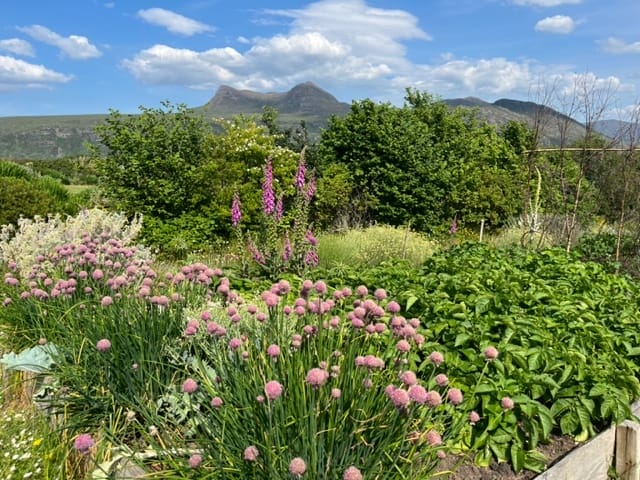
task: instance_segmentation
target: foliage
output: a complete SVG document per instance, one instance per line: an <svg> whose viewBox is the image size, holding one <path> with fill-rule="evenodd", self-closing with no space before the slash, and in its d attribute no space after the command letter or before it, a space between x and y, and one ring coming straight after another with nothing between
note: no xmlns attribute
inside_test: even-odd
<svg viewBox="0 0 640 480"><path fill-rule="evenodd" d="M318 239L320 267L327 268L346 266L353 268L364 268L376 266L383 262L391 260L406 261L414 266L418 266L437 250L438 244L424 235L413 231L406 227L402 228L380 225L376 225L363 229L353 229L342 232L321 234Z"/></svg>
<svg viewBox="0 0 640 480"><path fill-rule="evenodd" d="M424 332L428 341L436 342L447 356L449 377L460 383L464 392L475 392L478 400L473 406L481 418L469 436L460 443L479 453L475 460L485 465L493 458L511 462L515 468L539 469L542 464L538 454L532 451L538 443L548 441L551 431L573 435L584 441L605 426L622 421L630 415L629 403L640 396L640 369L634 359L640 352L640 337L636 329L638 286L627 278L608 274L599 264L579 262L577 254L569 255L559 250L546 250L538 253L517 249L495 249L479 244L467 244L430 257L422 268L414 269L389 263L369 270L341 268L333 271L336 282L363 282L366 286L383 284L406 305L409 314L429 319ZM472 388L482 371L473 354L488 345L495 345L501 353L499 359L493 361L477 389ZM501 399L506 396L514 400L516 406L507 413L501 407ZM332 279L331 270L324 275Z"/></svg>
<svg viewBox="0 0 640 480"><path fill-rule="evenodd" d="M55 213L55 209L51 207L55 202L54 198L47 192L41 188L33 181L20 178L8 177L0 177L0 203L3 207L0 211L0 225L15 224L19 222L21 217L30 218L40 215L45 215L50 212Z"/></svg>
<svg viewBox="0 0 640 480"><path fill-rule="evenodd" d="M408 90L405 106L399 108L366 100L352 103L350 114L343 118L333 118L322 135L319 151L323 168L335 163L346 166L353 182L350 199L356 208L357 216L392 225L411 224L414 229L427 232L443 231L456 215L462 224L478 225L483 218L494 225L519 211L520 197L520 172L517 159L512 148L496 132L494 128L480 122L471 114L462 110L450 111L446 104L434 100L428 95Z"/></svg>

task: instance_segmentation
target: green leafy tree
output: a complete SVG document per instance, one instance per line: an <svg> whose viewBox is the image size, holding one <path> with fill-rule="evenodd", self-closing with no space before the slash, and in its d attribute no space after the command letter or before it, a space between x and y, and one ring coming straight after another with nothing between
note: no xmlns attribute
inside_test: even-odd
<svg viewBox="0 0 640 480"><path fill-rule="evenodd" d="M463 225L475 226L483 219L497 225L520 210L520 165L512 147L491 127L479 121L475 115L461 110L452 111L443 103L424 93L408 90L405 105L399 108L388 104L377 104L370 100L354 102L348 115L343 118L332 118L326 131L322 134L320 146L321 167L325 169L333 163L347 167L352 183L349 204L359 217L393 225L411 224L417 230L429 232L443 231L456 216ZM319 199L323 192L319 189Z"/></svg>
<svg viewBox="0 0 640 480"><path fill-rule="evenodd" d="M161 219L177 218L185 212L197 207L193 202L192 192L199 168L207 161L212 130L203 118L195 115L183 105L176 107L165 101L160 108L140 108L141 114L134 116L123 116L113 109L105 122L96 128L99 141L107 150L103 156L96 145L92 150L100 176L100 186L105 197L113 207L131 214L138 213L148 214Z"/></svg>

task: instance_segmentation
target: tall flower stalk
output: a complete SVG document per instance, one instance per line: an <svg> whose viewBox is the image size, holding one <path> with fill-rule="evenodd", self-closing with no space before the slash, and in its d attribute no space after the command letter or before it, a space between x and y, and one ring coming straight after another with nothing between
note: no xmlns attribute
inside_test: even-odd
<svg viewBox="0 0 640 480"><path fill-rule="evenodd" d="M257 232L247 233L247 246L251 259L251 266L267 276L274 277L283 272L291 272L302 273L318 265L317 241L309 224L309 206L315 194L315 179L308 173L303 149L293 181L294 193L293 198L287 198L284 192L275 192L273 162L270 156L266 161L262 185L262 214L261 229ZM241 227L240 198L234 194L231 216L232 225L240 240L244 241Z"/></svg>

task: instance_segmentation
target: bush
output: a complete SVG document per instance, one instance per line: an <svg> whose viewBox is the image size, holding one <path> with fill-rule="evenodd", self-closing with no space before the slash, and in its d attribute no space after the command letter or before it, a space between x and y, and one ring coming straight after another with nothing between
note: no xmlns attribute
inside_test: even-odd
<svg viewBox="0 0 640 480"><path fill-rule="evenodd" d="M340 265L348 265L354 267L369 267L377 265L385 261L400 260L405 260L414 265L419 265L438 249L438 244L424 235L413 231L408 228L377 225L362 230L352 229L342 233L334 233L324 234L319 237L319 247L320 267L329 268Z"/></svg>
<svg viewBox="0 0 640 480"><path fill-rule="evenodd" d="M0 209L0 225L17 224L21 217L28 218L32 218L39 215L41 216L57 212L55 199L51 194L44 190L35 182L21 178L9 177L0 177L0 205L2 205L2 209Z"/></svg>

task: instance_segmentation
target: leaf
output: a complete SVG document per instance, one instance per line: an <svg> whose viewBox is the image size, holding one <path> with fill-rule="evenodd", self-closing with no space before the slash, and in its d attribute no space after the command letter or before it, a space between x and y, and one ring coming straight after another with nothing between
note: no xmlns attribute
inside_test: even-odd
<svg viewBox="0 0 640 480"><path fill-rule="evenodd" d="M478 466L486 468L490 466L492 458L491 450L487 444L484 449L480 451L476 454L474 459L474 463Z"/></svg>
<svg viewBox="0 0 640 480"><path fill-rule="evenodd" d="M581 443L585 441L589 438L589 431L587 430L582 430L581 432L574 437L575 441Z"/></svg>
<svg viewBox="0 0 640 480"><path fill-rule="evenodd" d="M519 445L514 443L511 446L510 452L511 456L511 463L515 472L518 473L524 468L525 458L524 452L523 448Z"/></svg>
<svg viewBox="0 0 640 480"><path fill-rule="evenodd" d="M479 316L489 310L489 306L491 301L490 298L484 297L479 297L475 304L475 312L476 316Z"/></svg>
<svg viewBox="0 0 640 480"><path fill-rule="evenodd" d="M475 391L477 394L494 392L496 388L492 385L487 383L483 383L478 385Z"/></svg>
<svg viewBox="0 0 640 480"><path fill-rule="evenodd" d="M50 343L44 346L39 345L24 350L17 355L13 352L5 353L0 359L0 363L4 364L6 369L24 371L36 373L43 373L49 370L55 364L51 356L56 354L56 346Z"/></svg>
<svg viewBox="0 0 640 480"><path fill-rule="evenodd" d="M418 299L418 297L412 295L407 299L406 304L405 311L408 311L415 303Z"/></svg>
<svg viewBox="0 0 640 480"><path fill-rule="evenodd" d="M457 347L464 345L470 340L472 339L472 335L465 333L461 333L456 336L454 346Z"/></svg>
<svg viewBox="0 0 640 480"><path fill-rule="evenodd" d="M570 411L570 412L561 417L559 422L562 433L568 435L573 433L578 427L580 422L577 413L574 411Z"/></svg>

